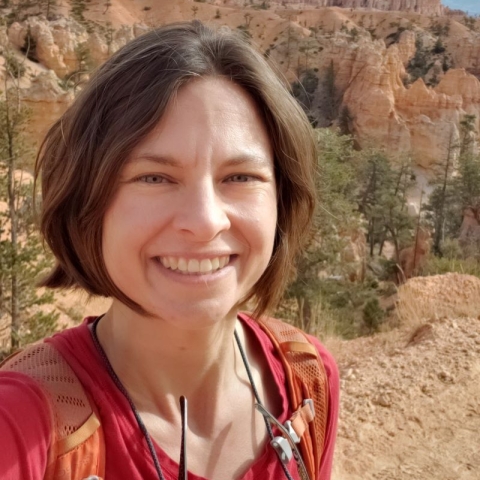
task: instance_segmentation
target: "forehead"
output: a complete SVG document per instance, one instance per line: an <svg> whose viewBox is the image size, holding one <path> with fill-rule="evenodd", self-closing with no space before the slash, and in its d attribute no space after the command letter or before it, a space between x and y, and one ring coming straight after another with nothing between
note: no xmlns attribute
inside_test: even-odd
<svg viewBox="0 0 480 480"><path fill-rule="evenodd" d="M210 114L215 115L215 118L226 120L231 116L243 118L247 121L256 120L261 120L256 103L248 93L240 86L222 77L206 77L191 81L179 89L177 93L171 101L162 119L163 121L167 121L173 117L181 115L185 113L191 118L205 117Z"/></svg>
<svg viewBox="0 0 480 480"><path fill-rule="evenodd" d="M158 151L165 156L188 158L197 156L210 158L216 154L223 156L236 156L239 149L247 149L252 153L271 157L273 155L269 135L263 119L255 102L247 92L239 86L224 78L209 78L195 80L182 87L171 101L158 124L146 138L137 147L132 154L131 159L150 150Z"/></svg>

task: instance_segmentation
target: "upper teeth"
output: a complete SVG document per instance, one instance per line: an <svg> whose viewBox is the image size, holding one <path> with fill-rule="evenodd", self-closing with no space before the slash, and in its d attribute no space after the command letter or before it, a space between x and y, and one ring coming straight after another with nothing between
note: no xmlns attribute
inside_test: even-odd
<svg viewBox="0 0 480 480"><path fill-rule="evenodd" d="M172 270L178 270L183 273L209 273L224 267L224 266L229 263L230 256L225 256L217 257L209 259L186 259L182 257L160 257L160 260L163 266Z"/></svg>

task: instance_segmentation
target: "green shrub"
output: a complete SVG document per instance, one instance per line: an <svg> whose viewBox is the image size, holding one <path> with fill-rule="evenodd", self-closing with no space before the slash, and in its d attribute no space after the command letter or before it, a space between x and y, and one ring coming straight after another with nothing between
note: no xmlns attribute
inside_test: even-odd
<svg viewBox="0 0 480 480"><path fill-rule="evenodd" d="M436 54L440 54L444 52L445 52L446 49L441 38L442 37L438 37L436 42L432 50L433 53Z"/></svg>
<svg viewBox="0 0 480 480"><path fill-rule="evenodd" d="M16 56L12 53L7 53L5 56L5 68L14 78L18 79L24 76L26 72L26 68L22 62L18 60Z"/></svg>
<svg viewBox="0 0 480 480"><path fill-rule="evenodd" d="M422 275L426 276L444 274L451 272L456 273L473 275L480 278L480 262L470 258L468 259L451 258L443 257L438 257L431 255L423 267L421 273Z"/></svg>
<svg viewBox="0 0 480 480"><path fill-rule="evenodd" d="M367 301L363 308L363 320L365 325L370 333L377 332L381 324L385 317L385 312L380 306L378 298L374 297Z"/></svg>
<svg viewBox="0 0 480 480"><path fill-rule="evenodd" d="M471 16L465 16L463 20L464 25L469 29L473 31L475 31L475 27L476 21L475 17Z"/></svg>

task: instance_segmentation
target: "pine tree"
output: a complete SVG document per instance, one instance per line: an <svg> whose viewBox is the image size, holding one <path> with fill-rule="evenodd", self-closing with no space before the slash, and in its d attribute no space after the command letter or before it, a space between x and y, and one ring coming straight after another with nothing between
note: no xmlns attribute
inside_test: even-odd
<svg viewBox="0 0 480 480"><path fill-rule="evenodd" d="M458 146L454 140L453 130L449 137L445 159L438 164L435 182L436 186L430 196L427 206L428 215L427 217L432 223L434 228L434 232L432 249L434 254L438 256L442 256L442 251L441 246L445 236L446 231L451 232L450 223L457 215L452 212L452 207L455 212L457 208L455 204L455 194L453 188L453 176L456 165L456 158Z"/></svg>
<svg viewBox="0 0 480 480"><path fill-rule="evenodd" d="M385 242L389 240L394 244L397 260L401 245L410 239L413 224L406 207L406 192L413 181L412 173L409 162L402 162L397 167L392 166L393 161L386 156L384 152L373 149L367 149L364 153L365 160L364 167L359 179L361 187L359 198L359 210L364 215L367 222L367 237L370 255L374 255L376 244L380 245L380 253Z"/></svg>
<svg viewBox="0 0 480 480"><path fill-rule="evenodd" d="M37 306L53 302L53 295L49 293L39 293L35 287L39 277L50 265L49 258L45 253L35 229L32 208L32 183L26 179L25 169L32 161L31 152L26 145L24 129L29 113L21 104L18 85L14 81L14 77L10 75L11 84L7 84L8 74L5 81L5 99L0 101L0 200L6 206L0 215L0 317L7 317L10 330L10 344L12 349L43 336L56 328L58 314L44 313Z"/></svg>
<svg viewBox="0 0 480 480"><path fill-rule="evenodd" d="M318 169L316 179L316 183L319 199L310 238L298 260L296 280L287 288L286 299L294 299L296 303L297 324L305 330L310 332L313 327L313 305L320 298L323 286L322 281L319 277L319 272L327 270L330 274L346 275L349 266L342 263L340 255L349 239L344 235L347 229L360 229L360 220L355 199L356 181L357 175L351 136L340 136L328 129L321 129L317 131L318 153Z"/></svg>
<svg viewBox="0 0 480 480"><path fill-rule="evenodd" d="M298 81L292 82L292 93L304 110L313 126L316 126L316 119L314 113L311 111L313 99L318 86L319 80L314 71L308 68L301 76Z"/></svg>
<svg viewBox="0 0 480 480"><path fill-rule="evenodd" d="M464 156L472 152L475 139L477 133L475 129L476 116L471 114L465 114L460 123L460 134L459 155Z"/></svg>
<svg viewBox="0 0 480 480"><path fill-rule="evenodd" d="M460 158L458 175L455 179L455 188L458 193L458 199L461 203L461 215L459 215L459 222L469 209L478 219L480 215L480 155L475 155L471 154ZM480 260L480 238L474 234L463 232L460 240L460 244L462 248L464 258Z"/></svg>
<svg viewBox="0 0 480 480"><path fill-rule="evenodd" d="M332 59L325 73L325 76L323 81L324 93L324 103L323 108L325 117L330 125L337 116L338 112L338 93L335 82L336 80L336 75L333 61Z"/></svg>

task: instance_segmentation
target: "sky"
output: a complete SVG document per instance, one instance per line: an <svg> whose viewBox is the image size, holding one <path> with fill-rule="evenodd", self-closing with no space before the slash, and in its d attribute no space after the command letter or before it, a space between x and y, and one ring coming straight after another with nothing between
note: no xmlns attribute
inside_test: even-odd
<svg viewBox="0 0 480 480"><path fill-rule="evenodd" d="M480 14L480 0L442 0L441 3L445 6L447 6L453 9L460 9L464 11L468 11L469 14Z"/></svg>

